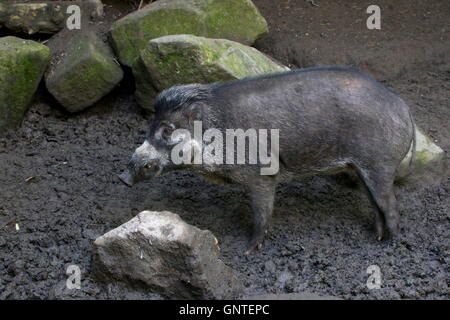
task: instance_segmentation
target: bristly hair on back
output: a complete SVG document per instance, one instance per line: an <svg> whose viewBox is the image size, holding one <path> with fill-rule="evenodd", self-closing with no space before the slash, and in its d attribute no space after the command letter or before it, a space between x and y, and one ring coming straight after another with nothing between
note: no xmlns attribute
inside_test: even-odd
<svg viewBox="0 0 450 320"><path fill-rule="evenodd" d="M161 92L157 97L154 104L156 113L175 112L194 103L198 101L203 101L211 96L211 85L193 84L189 85L177 86L172 87Z"/></svg>

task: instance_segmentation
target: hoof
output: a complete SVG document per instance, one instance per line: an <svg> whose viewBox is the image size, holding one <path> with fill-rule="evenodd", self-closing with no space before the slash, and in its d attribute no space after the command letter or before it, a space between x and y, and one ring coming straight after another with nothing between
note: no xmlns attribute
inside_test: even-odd
<svg viewBox="0 0 450 320"><path fill-rule="evenodd" d="M260 241L254 244L250 245L249 249L247 251L246 250L244 254L247 255L247 256L252 254L256 252L256 251L261 249L262 247L262 241Z"/></svg>

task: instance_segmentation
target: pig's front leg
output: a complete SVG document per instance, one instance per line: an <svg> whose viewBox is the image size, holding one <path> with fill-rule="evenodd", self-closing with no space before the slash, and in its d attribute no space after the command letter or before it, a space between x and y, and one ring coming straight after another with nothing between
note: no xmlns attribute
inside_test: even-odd
<svg viewBox="0 0 450 320"><path fill-rule="evenodd" d="M249 249L244 253L248 255L261 248L270 220L272 215L275 195L276 183L270 178L266 178L268 179L248 186L253 217L253 232L251 237Z"/></svg>

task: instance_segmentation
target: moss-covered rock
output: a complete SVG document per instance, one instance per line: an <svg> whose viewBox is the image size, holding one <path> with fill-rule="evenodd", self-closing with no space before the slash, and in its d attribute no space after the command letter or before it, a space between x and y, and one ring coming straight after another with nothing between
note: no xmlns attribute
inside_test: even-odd
<svg viewBox="0 0 450 320"><path fill-rule="evenodd" d="M69 45L61 52L56 48L61 47L60 41L67 42L66 36L49 43L50 48L55 48L51 63L51 67L49 71L46 75L46 86L50 93L70 112L78 112L90 106L112 90L121 80L123 76L123 72L115 58L112 51L94 31L89 31L83 30L79 32L66 31L72 35Z"/></svg>
<svg viewBox="0 0 450 320"><path fill-rule="evenodd" d="M149 40L168 35L183 34L190 34L214 38L222 38L232 40L250 45L257 39L268 32L267 23L251 0L159 0L148 5L142 9L132 13L114 23L111 29L111 37L115 48L122 63L130 67Z"/></svg>
<svg viewBox="0 0 450 320"><path fill-rule="evenodd" d="M420 180L425 175L432 176L436 178L444 174L445 175L447 168L445 153L440 147L435 144L429 136L416 126L415 137L416 135L416 144L414 157L412 151L412 144L408 153L401 163L397 171L397 180L401 180L406 178L412 180ZM411 156L412 157L412 163L411 164Z"/></svg>
<svg viewBox="0 0 450 320"><path fill-rule="evenodd" d="M100 18L103 14L103 3L99 0L79 0L77 1L61 1L21 2L6 4L3 5L3 11L0 3L0 19L5 27L16 32L31 34L40 33L55 33L64 28L68 17L71 16L66 12L69 5L79 5L81 13L81 21L86 20Z"/></svg>
<svg viewBox="0 0 450 320"><path fill-rule="evenodd" d="M33 41L25 40L15 37L4 37L0 39L0 131L12 126L17 125L21 120L28 107L48 64L50 57L50 48Z"/></svg>
<svg viewBox="0 0 450 320"><path fill-rule="evenodd" d="M254 48L232 41L221 39L212 39L190 35L171 35L151 40L143 50L133 66L133 71L136 81L136 97L139 103L143 108L152 110L155 93L175 85L193 83L208 83L233 80L250 76L279 72L290 69L272 60Z"/></svg>

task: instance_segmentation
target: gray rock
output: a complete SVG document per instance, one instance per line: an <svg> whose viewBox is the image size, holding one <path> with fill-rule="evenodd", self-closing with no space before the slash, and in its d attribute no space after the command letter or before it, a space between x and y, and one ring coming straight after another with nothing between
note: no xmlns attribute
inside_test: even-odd
<svg viewBox="0 0 450 320"><path fill-rule="evenodd" d="M53 52L50 68L45 77L47 88L52 95L60 102L62 106L70 112L78 112L92 105L112 90L121 80L123 76L123 72L112 51L93 30L70 31L66 30L61 32L70 34L69 43L67 46L67 38L59 35L48 43Z"/></svg>
<svg viewBox="0 0 450 320"><path fill-rule="evenodd" d="M111 29L111 37L121 62L130 67L149 40L168 35L183 34L190 34L207 37L228 39L250 45L256 40L268 32L267 23L251 0L160 0L151 3L143 8L130 14L115 22Z"/></svg>
<svg viewBox="0 0 450 320"><path fill-rule="evenodd" d="M446 176L447 167L447 163L444 151L432 141L432 139L418 127L416 126L415 130L416 140L415 154L411 163L413 144L409 151L401 163L397 171L396 178L398 180L416 181L423 185L432 182L431 180L439 181L444 176Z"/></svg>
<svg viewBox="0 0 450 320"><path fill-rule="evenodd" d="M204 299L228 299L233 298L242 291L242 286L234 274L233 270L225 265L218 257L219 249L216 239L209 230L201 230L184 222L178 215L170 212L160 212L144 211L128 222L96 239L94 245L93 273L96 278L102 281L109 281L122 280L134 286L146 288L152 292L171 298Z"/></svg>
<svg viewBox="0 0 450 320"><path fill-rule="evenodd" d="M30 34L41 33L53 34L66 27L67 18L71 15L66 12L69 5L78 5L80 8L81 20L95 20L103 15L103 3L99 0L88 0L80 1L50 1L26 2L6 3L0 4L0 23L12 31Z"/></svg>
<svg viewBox="0 0 450 320"><path fill-rule="evenodd" d="M208 83L233 80L246 77L285 71L289 69L268 57L254 48L233 41L222 39L213 39L189 35L171 35L151 40L141 52L140 56L133 65L133 71L136 81L136 97L139 104L145 109L152 110L155 93L175 85L194 83Z"/></svg>
<svg viewBox="0 0 450 320"><path fill-rule="evenodd" d="M49 48L34 41L21 39L16 37L5 37L0 39L0 131L16 125L20 123L28 107L49 62L50 58L50 52Z"/></svg>

